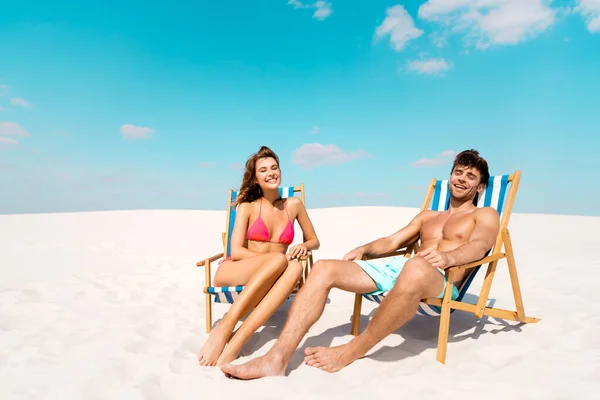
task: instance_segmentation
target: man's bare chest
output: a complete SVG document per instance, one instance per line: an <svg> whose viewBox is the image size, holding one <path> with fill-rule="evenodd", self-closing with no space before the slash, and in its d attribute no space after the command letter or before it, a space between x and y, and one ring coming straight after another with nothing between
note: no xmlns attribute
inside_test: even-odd
<svg viewBox="0 0 600 400"><path fill-rule="evenodd" d="M475 222L472 212L468 212L464 213L459 213L452 215L445 213L441 213L425 222L422 228L421 235L422 241L436 241L445 240L462 242L468 240L475 226Z"/></svg>

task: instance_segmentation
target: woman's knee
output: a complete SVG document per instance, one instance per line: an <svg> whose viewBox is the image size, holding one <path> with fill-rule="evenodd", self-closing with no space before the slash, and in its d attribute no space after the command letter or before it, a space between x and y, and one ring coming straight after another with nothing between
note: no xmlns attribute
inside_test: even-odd
<svg viewBox="0 0 600 400"><path fill-rule="evenodd" d="M285 254L281 253L270 253L265 263L263 268L267 268L271 272L275 274L280 274L285 270L288 265L288 260Z"/></svg>
<svg viewBox="0 0 600 400"><path fill-rule="evenodd" d="M303 267L301 263L296 260L290 260L287 265L286 272L288 272L299 275L302 273Z"/></svg>

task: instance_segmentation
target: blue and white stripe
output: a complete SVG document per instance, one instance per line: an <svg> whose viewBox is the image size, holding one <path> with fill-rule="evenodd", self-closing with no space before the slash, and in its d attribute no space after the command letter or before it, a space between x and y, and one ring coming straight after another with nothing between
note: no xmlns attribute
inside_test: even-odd
<svg viewBox="0 0 600 400"><path fill-rule="evenodd" d="M508 184L509 175L491 176L488 184L482 193L475 196L473 203L478 207L493 207L501 216L504 206ZM444 211L448 209L450 200L449 185L449 180L438 180L435 185L433 197L429 208L434 211ZM470 270L459 288L459 294L456 301L461 301L480 268L479 266ZM421 302L417 311L417 315L439 316L442 308ZM376 295L362 295L368 300L380 303L388 292Z"/></svg>
<svg viewBox="0 0 600 400"><path fill-rule="evenodd" d="M207 293L215 296L215 303L228 303L232 304L242 291L244 288L244 286L225 286L221 287L207 287Z"/></svg>
<svg viewBox="0 0 600 400"><path fill-rule="evenodd" d="M243 286L225 287L208 287L207 289L208 293L215 296L215 303L228 303L232 304L245 287ZM239 191L232 191L230 201L230 213L227 232L227 243L226 258L229 258L231 254L231 238L236 216L236 207L233 205L237 198ZM295 193L294 186L288 187L279 187L279 193L282 198L287 198L294 197Z"/></svg>

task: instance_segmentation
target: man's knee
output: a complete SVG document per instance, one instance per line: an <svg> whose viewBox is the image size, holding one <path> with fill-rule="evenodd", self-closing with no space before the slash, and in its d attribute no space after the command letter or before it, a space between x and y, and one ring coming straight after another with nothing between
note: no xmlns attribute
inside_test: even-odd
<svg viewBox="0 0 600 400"><path fill-rule="evenodd" d="M436 272L429 262L420 257L413 257L406 262L398 278L396 286L400 285L404 291L409 291L417 293L421 292L430 284L432 277L432 272Z"/></svg>
<svg viewBox="0 0 600 400"><path fill-rule="evenodd" d="M329 286L334 282L337 271L335 265L337 264L329 260L318 260L313 266L309 275L309 280L314 281L313 285L317 283L322 284Z"/></svg>

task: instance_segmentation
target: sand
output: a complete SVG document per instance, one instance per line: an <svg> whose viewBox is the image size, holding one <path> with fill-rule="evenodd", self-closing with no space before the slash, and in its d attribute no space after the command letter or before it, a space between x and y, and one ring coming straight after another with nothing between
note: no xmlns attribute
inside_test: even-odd
<svg viewBox="0 0 600 400"><path fill-rule="evenodd" d="M202 399L226 397L253 399L355 399L359 398L454 399L593 399L600 394L600 256L600 217L513 214L510 225L526 312L543 320L527 326L486 317L480 320L459 311L452 314L447 365L436 363L437 318L417 317L375 347L370 354L334 375L302 364L302 347L349 342L353 295L333 290L322 318L311 330L292 359L287 376L246 382L226 379L216 367L199 367L196 354L206 339L203 296L204 270L195 266L196 261L219 252L225 213L220 211L164 211L160 210L18 215L0 215L0 399ZM417 209L393 207L358 207L308 210L323 245L314 258L339 258L352 247L399 229L415 215ZM265 353L276 338L290 306L286 303L250 341L236 364ZM512 292L505 261L500 262L489 301L502 308L513 308ZM466 298L475 303L483 274L479 275ZM363 328L376 304L363 302ZM217 321L229 307L215 304L214 316Z"/></svg>

